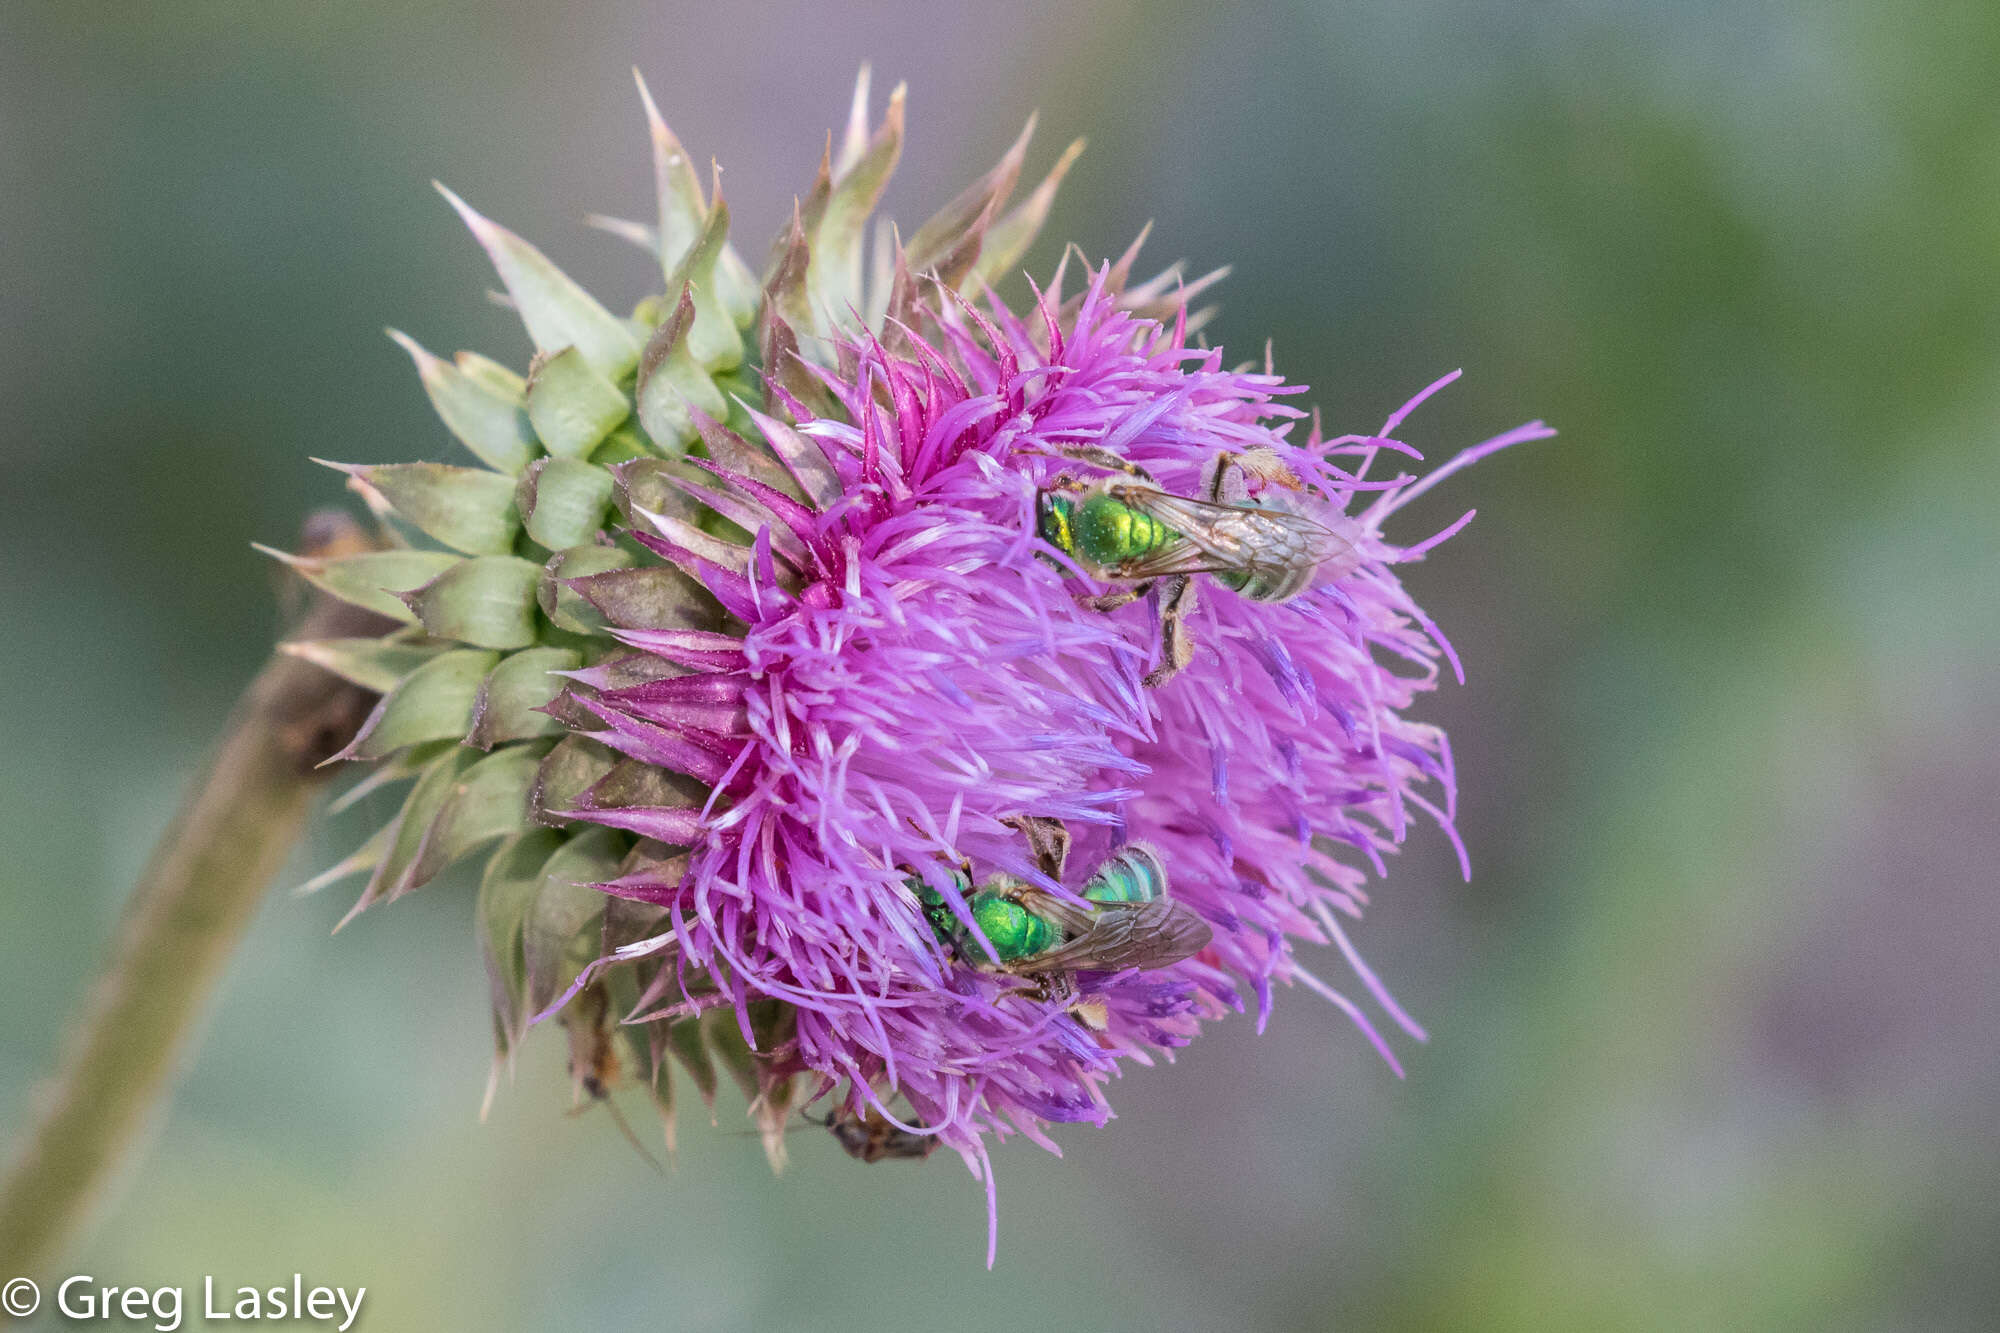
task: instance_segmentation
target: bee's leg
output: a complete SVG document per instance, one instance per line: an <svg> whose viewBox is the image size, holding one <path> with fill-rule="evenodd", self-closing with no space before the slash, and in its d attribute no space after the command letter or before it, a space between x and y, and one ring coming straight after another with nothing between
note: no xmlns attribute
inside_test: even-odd
<svg viewBox="0 0 2000 1333"><path fill-rule="evenodd" d="M1108 1029L1109 1015L1107 1002L1100 996L1075 1000L1069 1005L1069 1013L1085 1029L1094 1033L1103 1033Z"/></svg>
<svg viewBox="0 0 2000 1333"><path fill-rule="evenodd" d="M1036 816L1011 816L1000 822L1023 832L1043 872L1060 884L1070 844L1070 834L1065 824L1055 818Z"/></svg>
<svg viewBox="0 0 2000 1333"><path fill-rule="evenodd" d="M1184 622L1187 615L1195 608L1194 584L1190 576L1176 575L1164 581L1166 586L1160 601L1160 664L1144 678L1144 685L1155 688L1162 686L1192 661L1192 641Z"/></svg>
<svg viewBox="0 0 2000 1333"><path fill-rule="evenodd" d="M1224 504L1224 480L1230 468L1240 466L1240 455L1234 452L1224 452L1215 456L1212 460L1208 486L1208 498L1211 503Z"/></svg>
<svg viewBox="0 0 2000 1333"><path fill-rule="evenodd" d="M1304 484L1269 446L1258 446L1243 452L1226 451L1215 456L1212 462L1207 490L1210 502L1218 504L1232 503L1225 496L1225 480L1232 468L1247 477L1252 477L1296 491L1304 489Z"/></svg>
<svg viewBox="0 0 2000 1333"><path fill-rule="evenodd" d="M1108 593L1082 596L1078 598L1079 604L1092 611L1107 612L1116 610L1145 595L1153 585L1153 581L1149 580L1138 584L1119 587Z"/></svg>
<svg viewBox="0 0 2000 1333"><path fill-rule="evenodd" d="M1108 612L1116 610L1130 603L1143 595L1143 589L1133 588L1120 588L1112 592L1104 594L1082 596L1077 601L1086 609L1099 612Z"/></svg>
<svg viewBox="0 0 2000 1333"><path fill-rule="evenodd" d="M1150 486L1158 486L1152 476L1144 469L1110 450L1091 445L1063 445L1055 447L1052 451L1062 456L1097 467L1126 474Z"/></svg>

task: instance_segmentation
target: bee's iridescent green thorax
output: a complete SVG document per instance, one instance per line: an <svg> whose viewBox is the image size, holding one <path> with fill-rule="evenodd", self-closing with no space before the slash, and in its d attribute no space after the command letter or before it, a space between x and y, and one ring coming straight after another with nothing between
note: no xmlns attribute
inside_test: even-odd
<svg viewBox="0 0 2000 1333"><path fill-rule="evenodd" d="M1056 923L1033 912L1001 890L982 889L972 898L971 915L1003 963L1047 952L1063 942L1065 934ZM975 941L967 939L963 946L969 956L979 952Z"/></svg>
<svg viewBox="0 0 2000 1333"><path fill-rule="evenodd" d="M1145 556L1181 538L1181 534L1158 519L1101 490L1086 494L1081 500L1059 491L1044 491L1038 499L1038 530L1043 539L1088 565L1110 567Z"/></svg>

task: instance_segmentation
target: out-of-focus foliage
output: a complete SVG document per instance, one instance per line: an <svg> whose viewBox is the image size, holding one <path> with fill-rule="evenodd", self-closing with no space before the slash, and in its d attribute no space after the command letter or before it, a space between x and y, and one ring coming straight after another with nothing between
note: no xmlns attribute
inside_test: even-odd
<svg viewBox="0 0 2000 1333"><path fill-rule="evenodd" d="M339 494L308 458L457 460L381 325L522 360L511 317L464 298L488 279L426 180L445 174L604 294L641 291L644 260L572 224L585 212L642 213L649 189L623 67L641 63L682 135L722 158L740 235L774 234L861 60L911 84L912 149L890 205L917 216L998 151L1035 104L1051 137L1092 136L1048 230L1106 254L1152 217L1155 258L1236 264L1213 335L1250 356L1266 337L1342 427L1369 424L1443 369L1469 373L1412 428L1439 450L1535 414L1564 436L1480 466L1407 516L1415 537L1477 503L1481 517L1410 579L1467 658L1472 681L1434 704L1455 738L1476 881L1459 886L1446 848L1419 837L1357 941L1435 1036L1398 1085L1338 1016L1296 996L1264 1037L1226 1025L1170 1078L1132 1077L1115 1133L1068 1132L1061 1166L1024 1147L1001 1155L1002 1269L983 1275L979 1189L948 1161L861 1168L809 1131L775 1182L726 1092L718 1131L687 1125L677 1172L654 1177L599 1115L564 1120L554 1037L479 1126L487 1019L463 883L439 883L327 939L342 902L272 899L155 1150L78 1264L108 1280L366 1283L381 1327L874 1326L948 1308L969 1327L1983 1327L2000 1297L1990 1260L2000 1173L2000 992L1990 982L2000 838L2000 205L2000 21L1989 7L1791 3L1031 5L1000 21L921 5L779 4L755 23L699 26L706 7L244 3L106 9L15 4L0 45L1 612L9 629L0 724L0 1127L12 1131L176 791L276 628L251 540L288 541L303 509ZM346 847L347 830L301 853L301 876Z"/></svg>

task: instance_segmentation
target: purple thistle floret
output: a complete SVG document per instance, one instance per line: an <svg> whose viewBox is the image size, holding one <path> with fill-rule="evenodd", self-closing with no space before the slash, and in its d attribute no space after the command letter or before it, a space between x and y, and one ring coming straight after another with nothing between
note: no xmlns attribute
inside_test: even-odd
<svg viewBox="0 0 2000 1333"><path fill-rule="evenodd" d="M795 1035L767 1057L775 1070L818 1074L822 1091L951 1145L992 1188L984 1138L1018 1131L1053 1150L1045 1123L1108 1119L1104 1085L1126 1056L1141 1061L1190 1041L1202 1019L1255 1006L1262 1027L1277 983L1306 983L1349 1014L1393 1067L1397 1057L1362 1008L1299 964L1294 941L1335 945L1372 1001L1413 1038L1424 1036L1363 963L1342 925L1366 904L1365 881L1421 815L1456 844L1452 758L1444 733L1404 714L1456 659L1392 571L1430 548L1389 544L1380 525L1434 480L1481 453L1551 433L1536 422L1487 442L1427 477L1369 475L1378 460L1418 457L1393 436L1417 397L1374 435L1323 439L1277 374L1224 368L1220 351L1189 346L1185 303L1170 324L1135 315L1103 271L1071 302L1051 290L1024 319L993 300L984 314L951 298L923 336L899 326L840 346L837 370L814 370L837 409L815 414L777 390L799 425L752 414L794 484L747 476L715 460L684 490L755 537L739 547L666 514L646 514L635 538L706 585L743 632L618 630L660 679L578 672L576 696L605 726L595 737L629 757L701 779L713 792L700 808L636 807L578 813L689 851L670 873L635 872L602 888L667 910L657 932L616 957L664 959L649 998L662 1012L731 1002L749 1043L748 1002L777 999L796 1011ZM1302 484L1313 516L1355 545L1359 563L1283 603L1256 602L1204 579L1191 617L1194 661L1158 689L1141 683L1160 655L1156 599L1096 611L1079 596L1106 590L1036 535L1037 491L1075 465L1061 450L1078 444L1118 452L1177 494L1198 495L1219 453L1267 450ZM1209 947L1165 969L1080 974L1069 1000L1026 995L1020 979L969 967L933 933L906 881L915 874L942 890L965 860L978 881L1004 873L1069 898L1103 855L1128 840L1152 844L1170 871L1171 895L1214 928ZM1047 879L1011 818L1062 819L1077 838L1064 886ZM1072 1015L1078 1000L1100 1006L1102 1032Z"/></svg>

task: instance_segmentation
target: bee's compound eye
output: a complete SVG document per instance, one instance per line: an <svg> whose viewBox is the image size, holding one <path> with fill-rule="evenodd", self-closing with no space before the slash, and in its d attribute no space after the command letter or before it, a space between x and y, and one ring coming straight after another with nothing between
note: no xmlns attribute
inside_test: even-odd
<svg viewBox="0 0 2000 1333"><path fill-rule="evenodd" d="M1067 552L1072 550L1072 536L1071 519L1073 503L1069 498L1050 490L1043 490L1037 496L1037 527L1039 536L1060 550Z"/></svg>

